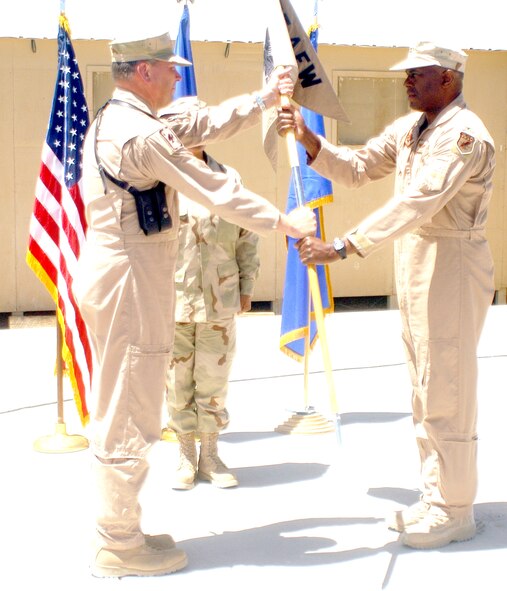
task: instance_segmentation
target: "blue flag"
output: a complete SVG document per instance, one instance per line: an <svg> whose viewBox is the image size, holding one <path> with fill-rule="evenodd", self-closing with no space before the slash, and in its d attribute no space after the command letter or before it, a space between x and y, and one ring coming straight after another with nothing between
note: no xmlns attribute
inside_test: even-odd
<svg viewBox="0 0 507 591"><path fill-rule="evenodd" d="M318 334L312 306L310 309L310 294L307 267L301 263L295 244L296 240L288 236L287 241L288 246L281 324L280 348L285 354L299 361L303 360L305 355L305 340L308 336L310 350L314 345ZM332 202L332 183L317 173L306 164L306 152L299 143L297 145L305 202L313 207L318 220L317 236L325 240L324 224L322 206L326 203ZM316 266L321 296L323 313L331 313L334 309L332 292L327 264ZM301 111L307 125L316 133L325 136L323 116L303 107ZM287 202L286 213L297 207L294 185L291 181ZM315 26L310 33L310 39L316 51L318 43L318 30Z"/></svg>
<svg viewBox="0 0 507 591"><path fill-rule="evenodd" d="M183 11L175 44L175 53L193 63L192 52L190 38L190 16L188 6L184 5ZM197 96L197 91L194 67L193 66L175 66L182 78L177 84L174 95L173 100L187 96Z"/></svg>

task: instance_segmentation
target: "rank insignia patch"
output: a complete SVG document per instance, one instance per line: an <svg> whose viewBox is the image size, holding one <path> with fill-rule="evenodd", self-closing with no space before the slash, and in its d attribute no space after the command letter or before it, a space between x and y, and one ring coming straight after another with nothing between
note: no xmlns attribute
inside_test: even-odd
<svg viewBox="0 0 507 591"><path fill-rule="evenodd" d="M404 142L405 146L405 147L409 147L413 142L413 136L412 129L407 135Z"/></svg>
<svg viewBox="0 0 507 591"><path fill-rule="evenodd" d="M475 138L472 136L464 132L461 132L457 144L457 146L461 154L468 154L472 153L475 142Z"/></svg>

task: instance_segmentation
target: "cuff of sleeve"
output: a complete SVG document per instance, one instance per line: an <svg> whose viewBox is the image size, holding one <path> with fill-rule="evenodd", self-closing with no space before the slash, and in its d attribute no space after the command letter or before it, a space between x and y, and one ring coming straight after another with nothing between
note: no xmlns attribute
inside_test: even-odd
<svg viewBox="0 0 507 591"><path fill-rule="evenodd" d="M254 280L250 279L241 279L240 282L240 294L242 295L249 296L253 296L254 290Z"/></svg>
<svg viewBox="0 0 507 591"><path fill-rule="evenodd" d="M376 245L363 234L357 230L346 235L347 240L355 247L359 256L365 258Z"/></svg>

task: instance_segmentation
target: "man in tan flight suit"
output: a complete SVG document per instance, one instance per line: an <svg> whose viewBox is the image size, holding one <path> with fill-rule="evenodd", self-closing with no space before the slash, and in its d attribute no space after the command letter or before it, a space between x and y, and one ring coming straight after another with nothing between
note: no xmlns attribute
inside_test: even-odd
<svg viewBox="0 0 507 591"><path fill-rule="evenodd" d="M275 230L300 238L315 232L315 218L310 210L301 207L294 215L284 215L266 200L247 190L232 177L212 171L188 151L157 113L171 101L179 76L175 65L188 65L187 61L174 54L172 41L167 33L154 38L110 43L113 78L116 87L112 99L89 129L84 148L84 196L88 229L87 239L79 260L79 274L74 284L74 291L93 343L94 365L91 407L91 444L97 493L97 548L92 561L92 573L97 576L150 575L173 572L186 566L187 558L168 535L149 536L141 532L139 494L148 470L147 454L152 444L159 440L166 373L172 350L174 331L174 273L178 247L178 190L227 220L262 234ZM281 92L292 92L292 84L281 71L260 100L268 105L277 103Z"/></svg>
<svg viewBox="0 0 507 591"><path fill-rule="evenodd" d="M238 485L237 478L219 458L217 446L219 433L229 425L229 414L226 407L228 382L236 347L236 314L250 310L255 281L258 275L259 259L257 252L258 235L228 222L213 214L207 209L179 194L180 221L179 240L180 245L175 275L176 289L176 328L173 356L167 382L168 430L176 433L179 446L180 461L171 485L175 489L188 490L194 486L196 475L220 488L227 488ZM237 171L216 161L200 147L191 151L214 171L222 171L241 180ZM197 460L196 433L200 441L200 452Z"/></svg>
<svg viewBox="0 0 507 591"><path fill-rule="evenodd" d="M465 52L438 47L430 43L422 43L410 50L407 59L390 69L407 71L405 84L410 106L416 111L397 120L359 150L333 146L307 129L299 114L292 109L280 112L278 126L280 134L294 127L296 136L306 148L311 164L319 173L349 187L357 187L395 171L395 196L345 235L344 239L337 238L330 244L311 238L299 241L300 258L305 263L326 263L344 258L352 252L364 257L389 241L395 240L395 264L397 292L402 320L404 343L413 386L413 418L421 462L422 494L419 502L403 511L397 511L388 522L389 527L402 533L401 542L415 548L433 548L474 537L476 530L472 509L477 487L477 393L477 346L485 318L494 294L493 262L485 235L485 226L495 163L493 140L480 119L466 107L462 92L466 56Z"/></svg>

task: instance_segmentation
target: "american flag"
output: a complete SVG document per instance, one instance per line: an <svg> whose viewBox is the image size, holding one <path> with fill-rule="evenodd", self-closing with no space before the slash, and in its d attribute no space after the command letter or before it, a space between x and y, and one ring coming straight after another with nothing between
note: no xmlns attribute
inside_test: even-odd
<svg viewBox="0 0 507 591"><path fill-rule="evenodd" d="M30 224L30 235L26 259L28 264L48 290L55 302L57 317L62 333L62 359L71 383L77 408L83 425L89 420L86 399L90 388L92 369L92 358L87 330L72 293L72 282L75 275L81 245L85 238L86 226L81 190L83 140L89 124L88 110L79 69L70 38L68 21L62 12L59 22L58 43L58 72L46 139L42 149L41 164L35 191L35 202Z"/></svg>

